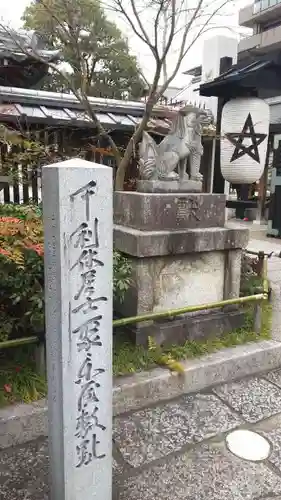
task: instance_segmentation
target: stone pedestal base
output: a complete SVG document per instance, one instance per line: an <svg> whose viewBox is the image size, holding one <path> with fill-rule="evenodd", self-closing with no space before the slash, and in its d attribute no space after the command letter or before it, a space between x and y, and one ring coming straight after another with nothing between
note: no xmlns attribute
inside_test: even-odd
<svg viewBox="0 0 281 500"><path fill-rule="evenodd" d="M118 306L118 311L124 316L134 316L151 312L156 312L196 305L216 302L239 296L241 259L241 250L237 249L232 250L227 248L219 248L215 250L186 253L180 253L172 255L165 255L137 257L128 256L132 269L132 284L123 303ZM119 243L126 240L119 235L118 239L115 239L115 243L119 242L118 248L125 253L125 247ZM193 235L183 235L189 238ZM116 229L120 232L120 228Z"/></svg>
<svg viewBox="0 0 281 500"><path fill-rule="evenodd" d="M167 193L114 192L114 223L125 227L138 229L146 231L177 230L183 229L206 228L213 227L211 228L223 227L225 223L225 210L226 196L221 194Z"/></svg>
<svg viewBox="0 0 281 500"><path fill-rule="evenodd" d="M242 248L246 247L249 233L247 229L232 229L224 228L225 199L223 195L191 194L187 196L189 202L197 207L191 216L185 203L181 218L176 216L180 205L186 202L186 195L134 193L115 193L115 221L114 238L115 248L127 255L132 267L132 283L123 303L115 305L116 313L126 317L202 304L212 303L239 296ZM153 335L163 343L171 341L176 343L192 337L192 331L198 331L200 320L202 324L201 330L205 335L209 327L210 335L214 329L231 330L235 325L236 312L231 316L223 310L219 313L210 312L196 317L187 315L179 320L156 322L145 325L139 324L135 330L136 342L145 344L148 336ZM232 316L234 323L229 323Z"/></svg>
<svg viewBox="0 0 281 500"><path fill-rule="evenodd" d="M181 182L177 180L162 181L160 180L151 181L147 180L141 180L137 182L137 191L147 193L178 193L176 192L187 193L192 192L201 193L202 189L202 182L194 180L184 180Z"/></svg>

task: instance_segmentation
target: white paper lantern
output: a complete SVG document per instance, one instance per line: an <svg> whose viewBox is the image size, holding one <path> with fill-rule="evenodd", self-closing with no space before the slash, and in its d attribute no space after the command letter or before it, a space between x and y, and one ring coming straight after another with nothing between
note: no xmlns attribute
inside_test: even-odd
<svg viewBox="0 0 281 500"><path fill-rule="evenodd" d="M239 184L250 184L260 179L264 170L268 140L270 114L268 103L258 98L250 97L248 98L238 98L227 102L223 108L222 112L221 129L221 169L223 177L229 182Z"/></svg>

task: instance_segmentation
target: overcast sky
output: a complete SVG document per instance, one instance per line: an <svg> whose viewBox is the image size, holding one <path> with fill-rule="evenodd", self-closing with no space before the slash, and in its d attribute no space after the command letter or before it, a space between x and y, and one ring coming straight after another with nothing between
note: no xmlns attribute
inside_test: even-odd
<svg viewBox="0 0 281 500"><path fill-rule="evenodd" d="M3 0L0 0L0 19L6 23L11 23L15 26L20 27L20 18L25 8L30 2L30 0L6 0L3 6ZM135 37L127 30L125 25L122 26L118 25L125 33L129 37L131 50L133 51L138 58L145 74L147 75L151 74L151 59L149 55L148 49L141 46L139 40ZM182 80L188 78L181 75L183 71L201 63L201 58L203 39L202 39L196 43L193 48L188 54L183 62L180 73L174 81L173 85L181 86L188 82ZM229 7L230 11L224 23L220 19L220 24L229 26L231 31L224 29L214 30L218 32L216 33L227 34L231 36L239 36L238 33L242 31L238 26L238 9L249 3L252 0L238 0L238 4L236 1L236 9L233 9L233 5ZM214 36L214 31L212 31L212 35L208 34L208 37ZM237 12L232 15L233 10Z"/></svg>

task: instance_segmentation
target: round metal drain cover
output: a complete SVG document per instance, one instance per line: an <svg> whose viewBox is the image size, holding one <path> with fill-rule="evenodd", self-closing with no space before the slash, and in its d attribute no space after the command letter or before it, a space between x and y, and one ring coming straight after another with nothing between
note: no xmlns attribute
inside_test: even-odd
<svg viewBox="0 0 281 500"><path fill-rule="evenodd" d="M246 430L237 430L228 434L226 438L226 443L228 448L232 453L240 458L247 460L254 461L258 461L265 460L269 456L270 450L270 445L268 441L263 437L257 433L252 431Z"/></svg>

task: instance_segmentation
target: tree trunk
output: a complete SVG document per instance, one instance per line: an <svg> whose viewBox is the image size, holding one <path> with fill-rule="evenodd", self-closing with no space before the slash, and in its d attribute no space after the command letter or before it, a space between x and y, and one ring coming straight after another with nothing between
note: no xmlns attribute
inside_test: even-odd
<svg viewBox="0 0 281 500"><path fill-rule="evenodd" d="M115 191L123 191L124 187L125 178L127 169L129 165L132 154L133 154L134 148L139 142L141 140L143 131L144 131L150 118L153 107L155 103L155 96L153 99L151 98L148 100L145 112L142 120L138 127L135 131L130 140L125 151L124 155L119 164L117 169L115 183Z"/></svg>

